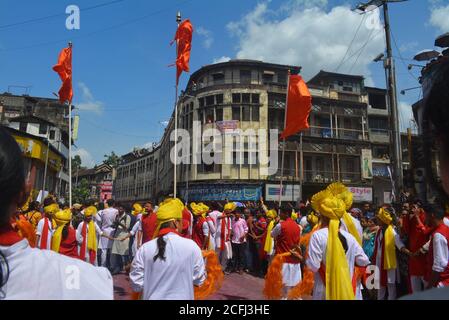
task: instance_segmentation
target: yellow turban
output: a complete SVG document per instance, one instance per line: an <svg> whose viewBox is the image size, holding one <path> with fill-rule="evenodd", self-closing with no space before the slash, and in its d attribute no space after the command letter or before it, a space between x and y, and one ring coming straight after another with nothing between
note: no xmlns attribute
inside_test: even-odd
<svg viewBox="0 0 449 320"><path fill-rule="evenodd" d="M231 212L235 211L236 207L237 207L235 203L233 202L230 202L226 203L224 207L224 211Z"/></svg>
<svg viewBox="0 0 449 320"><path fill-rule="evenodd" d="M70 223L72 217L72 213L70 209L65 209L67 210L62 210L57 212L54 216L54 220L56 224L57 227L53 235L52 240L52 250L56 252L59 252L60 245L62 236L62 232L64 227L67 223Z"/></svg>
<svg viewBox="0 0 449 320"><path fill-rule="evenodd" d="M339 182L328 185L327 189L331 194L340 199L345 203L345 208L346 210L343 215L343 220L350 234L355 237L358 243L362 246L362 240L360 235L355 225L352 217L347 211L352 207L353 201L353 194L348 189L345 185Z"/></svg>
<svg viewBox="0 0 449 320"><path fill-rule="evenodd" d="M314 226L318 224L319 220L318 216L313 212L311 212L307 217L307 219L308 223L314 225Z"/></svg>
<svg viewBox="0 0 449 320"><path fill-rule="evenodd" d="M82 207L82 205L78 203L74 203L72 207L77 210L80 210Z"/></svg>
<svg viewBox="0 0 449 320"><path fill-rule="evenodd" d="M269 224L267 228L267 231L265 239L264 247L264 251L269 254L270 253L271 253L273 245L273 240L271 234L271 232L274 227L274 223L275 223L274 219L277 217L277 213L275 210L271 209L272 210L267 211L266 216L271 219L272 219Z"/></svg>
<svg viewBox="0 0 449 320"><path fill-rule="evenodd" d="M208 211L209 211L209 207L207 206L203 203L195 204L197 203L193 202L190 204L190 208L191 206L193 214L199 216L197 215L205 216Z"/></svg>
<svg viewBox="0 0 449 320"><path fill-rule="evenodd" d="M84 211L84 215L85 217L89 217L93 216L97 214L97 210L96 207L92 206L87 207Z"/></svg>
<svg viewBox="0 0 449 320"><path fill-rule="evenodd" d="M268 218L275 219L277 216L277 212L275 210L271 209L272 210L267 211L266 215Z"/></svg>
<svg viewBox="0 0 449 320"><path fill-rule="evenodd" d="M54 203L53 203L45 207L44 208L44 212L48 215L52 216L58 212L60 210L58 204Z"/></svg>
<svg viewBox="0 0 449 320"><path fill-rule="evenodd" d="M132 208L134 209L131 211L134 216L136 216L141 213L144 209L143 208L139 203L135 203Z"/></svg>
<svg viewBox="0 0 449 320"><path fill-rule="evenodd" d="M87 242L87 246L89 250L97 251L97 241L95 223L93 219L91 219L88 224L88 229L89 229ZM84 211L84 216L87 217L91 217L97 214L97 208L94 206L88 206Z"/></svg>
<svg viewBox="0 0 449 320"><path fill-rule="evenodd" d="M292 212L291 217L291 219L296 220L298 219L298 214L296 212Z"/></svg>
<svg viewBox="0 0 449 320"><path fill-rule="evenodd" d="M164 223L172 221L181 220L182 218L182 213L184 209L184 205L180 199L176 198L169 198L160 204L156 214L157 214L157 219L158 225L153 238L157 236L159 232L160 226Z"/></svg>
<svg viewBox="0 0 449 320"><path fill-rule="evenodd" d="M383 240L384 244L384 250L385 254L384 255L383 268L386 270L392 269L396 269L397 265L396 256L395 239L394 230L392 224L393 219L391 215L388 211L381 207L378 212L377 217L384 223L388 225L385 231Z"/></svg>
<svg viewBox="0 0 449 320"><path fill-rule="evenodd" d="M350 276L350 270L344 249L339 237L339 228L340 220L345 212L346 207L344 201L332 195L329 190L325 190L314 195L311 200L313 208L322 215L330 219L328 230L328 237L326 253L326 300L354 300L355 298L352 286L352 282Z"/></svg>

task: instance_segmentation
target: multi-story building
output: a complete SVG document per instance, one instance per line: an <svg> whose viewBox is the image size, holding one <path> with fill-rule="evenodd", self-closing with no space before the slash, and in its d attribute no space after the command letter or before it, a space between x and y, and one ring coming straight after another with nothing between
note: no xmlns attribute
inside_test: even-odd
<svg viewBox="0 0 449 320"><path fill-rule="evenodd" d="M77 187L81 182L82 180L86 180L88 184L90 193L90 198L95 199L102 201L105 201L112 198L113 187L114 169L110 165L106 164L101 164L93 168L89 169L80 168L73 173L72 178L73 187Z"/></svg>
<svg viewBox="0 0 449 320"><path fill-rule="evenodd" d="M273 130L283 131L288 73L298 73L302 67L267 63L249 60L232 60L228 62L205 66L191 75L185 91L180 95L178 107L178 128L189 136L178 141L178 151L182 157L177 168L178 195L189 201L204 200L257 200L263 195L267 201L278 201L281 174L282 146L285 146L282 201L294 201L307 198L333 181L341 181L351 187L357 202L367 201L384 202L384 192L391 192L391 184L385 174L389 161L389 152L390 135L385 90L365 87L363 77L321 71L307 83L313 98L309 129L289 138L285 144L278 141L278 136ZM157 200L173 192L173 165L169 158L173 144L169 137L174 127L174 112L158 147L138 155L134 152L123 157L125 161L118 169L115 193L116 199L131 201L146 198ZM276 170L270 170L272 163L266 163L264 159L277 157L279 165ZM209 150L209 156L219 161L207 162L200 152ZM145 166L139 175L138 165L151 160L154 166ZM255 141L246 134L252 130L255 134ZM272 137L276 143L270 145ZM187 159L191 162L181 162Z"/></svg>
<svg viewBox="0 0 449 320"><path fill-rule="evenodd" d="M37 97L32 97L28 95L14 95L10 93L0 94L0 124L9 127L17 141L24 151L25 164L28 169L28 177L33 186L33 195L37 195L44 187L48 192L54 193L62 199L67 199L68 185L69 180L68 167L69 152L68 151L69 142L68 127L68 107L59 103L58 99L53 99ZM44 170L48 152L47 172ZM46 177L45 186L44 186L44 174L47 173Z"/></svg>

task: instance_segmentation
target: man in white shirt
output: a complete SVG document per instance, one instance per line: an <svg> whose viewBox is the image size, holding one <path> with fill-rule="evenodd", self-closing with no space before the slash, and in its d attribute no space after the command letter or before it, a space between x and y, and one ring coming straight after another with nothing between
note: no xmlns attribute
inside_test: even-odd
<svg viewBox="0 0 449 320"><path fill-rule="evenodd" d="M194 285L199 286L206 280L206 274L204 260L200 249L193 240L184 238L179 234L182 229L182 211L184 206L179 199L173 199L161 205L157 213L157 219L160 227L158 236L154 239L142 245L138 251L133 261L130 274L131 286L134 292L142 293L142 299L147 300L194 300Z"/></svg>
<svg viewBox="0 0 449 320"><path fill-rule="evenodd" d="M107 202L108 207L102 211L100 228L103 234L106 236L112 237L114 229L113 225L118 214L118 210L114 206L115 202L113 199L109 199ZM111 249L114 242L106 237L101 237L101 266L110 267L110 257Z"/></svg>

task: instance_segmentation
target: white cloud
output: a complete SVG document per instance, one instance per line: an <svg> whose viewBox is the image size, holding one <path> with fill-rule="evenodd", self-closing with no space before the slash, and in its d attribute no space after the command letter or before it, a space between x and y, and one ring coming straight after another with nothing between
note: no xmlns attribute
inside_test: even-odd
<svg viewBox="0 0 449 320"><path fill-rule="evenodd" d="M239 21L230 22L227 26L230 34L238 38L237 58L253 59L277 63L298 65L303 67L302 74L308 80L321 69L334 72L344 57L349 45L354 37L357 27L361 25L359 31L346 57L347 61L344 62L338 72L364 75L367 79L367 83L371 83L369 67L374 57L384 51L384 35L378 10L373 11L365 16L353 12L349 6L337 6L328 11L320 5L326 4L326 1L313 1L316 6L300 9L295 7L290 11L286 12L281 19L273 19L267 3L260 3L249 13Z"/></svg>
<svg viewBox="0 0 449 320"><path fill-rule="evenodd" d="M409 103L401 101L400 100L398 108L400 127L400 131L402 132L406 132L408 128L412 128L413 133L414 132L416 128L415 129L412 107Z"/></svg>
<svg viewBox="0 0 449 320"><path fill-rule="evenodd" d="M448 32L449 30L449 4L446 6L431 7L431 11L430 24L435 27L439 28L441 32Z"/></svg>
<svg viewBox="0 0 449 320"><path fill-rule="evenodd" d="M413 53L417 52L417 50L419 43L417 41L413 41L411 42L402 44L399 48L401 52L413 52Z"/></svg>
<svg viewBox="0 0 449 320"><path fill-rule="evenodd" d="M205 38L204 39L202 43L204 48L209 49L214 41L214 39L212 33L212 32L202 27L199 27L196 32L201 36Z"/></svg>
<svg viewBox="0 0 449 320"><path fill-rule="evenodd" d="M84 111L88 111L95 112L95 113L100 114L103 112L104 106L103 102L95 100L95 99L90 90L85 83L79 81L78 86L79 86L81 90L82 102L79 103L75 106L79 109Z"/></svg>
<svg viewBox="0 0 449 320"><path fill-rule="evenodd" d="M213 64L225 62L227 62L231 60L231 58L227 56L223 56L219 58L216 58L213 60Z"/></svg>
<svg viewBox="0 0 449 320"><path fill-rule="evenodd" d="M95 162L93 158L89 152L86 149L80 148L73 152L72 158L73 157L76 155L79 155L81 159L82 162L82 166L85 167L91 168L95 166Z"/></svg>

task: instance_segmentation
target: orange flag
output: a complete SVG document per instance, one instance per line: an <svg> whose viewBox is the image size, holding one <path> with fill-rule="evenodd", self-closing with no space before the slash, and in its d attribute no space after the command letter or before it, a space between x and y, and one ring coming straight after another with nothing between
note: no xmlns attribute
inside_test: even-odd
<svg viewBox="0 0 449 320"><path fill-rule="evenodd" d="M73 98L72 79L72 49L73 48L69 47L62 50L59 55L58 62L53 68L54 71L57 72L62 82L62 85L59 91L59 100L63 105L67 100L70 104Z"/></svg>
<svg viewBox="0 0 449 320"><path fill-rule="evenodd" d="M179 26L175 35L174 41L178 41L178 48L176 64L177 70L177 75L176 84L178 84L180 75L181 75L182 71L189 72L189 65L191 46L193 30L193 27L189 19L182 22Z"/></svg>
<svg viewBox="0 0 449 320"><path fill-rule="evenodd" d="M281 135L281 138L284 139L299 132L301 130L309 128L308 118L311 110L311 104L312 98L310 93L306 84L300 75L290 75L288 93L288 98L286 108L287 116L284 130Z"/></svg>

